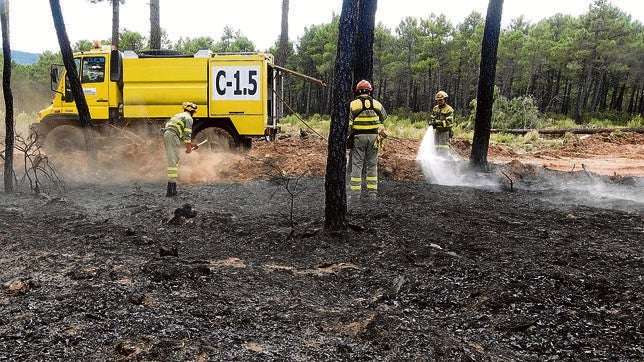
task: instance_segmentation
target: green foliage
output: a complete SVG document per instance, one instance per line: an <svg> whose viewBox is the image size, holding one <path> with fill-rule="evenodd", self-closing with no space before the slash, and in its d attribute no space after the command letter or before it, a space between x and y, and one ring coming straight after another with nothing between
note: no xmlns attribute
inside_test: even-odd
<svg viewBox="0 0 644 362"><path fill-rule="evenodd" d="M593 1L586 14L575 17L559 14L532 24L522 18L510 19L510 25L501 31L499 42L496 83L499 88L495 97L492 128L539 128L572 118L581 118L580 123L624 125L641 125L641 120L631 118L638 111L632 99L637 99L644 71L641 60L644 49L644 26L606 1ZM373 79L376 96L392 114L419 124L433 103L433 95L439 88L450 93L450 104L457 110L457 130L472 130L474 123L474 107L468 108L468 103L476 97L482 40L485 21L481 13L473 12L462 23L452 24L443 14L404 18L393 30L378 24L374 32ZM305 28L303 35L289 46L286 67L332 84L338 37L339 16L335 15L328 21ZM61 63L59 55L49 53L38 63L21 69L14 65L13 86L16 90L16 106L28 112L42 107L41 92L50 99L48 72L50 63ZM175 43L168 41L166 32L162 31L162 45L191 55L201 48L217 52L256 51L254 44L238 30L226 26L219 41L204 37L194 39L181 38ZM330 88L314 85L296 77L286 76L285 95L290 105L299 112L331 114ZM150 45L148 39L143 35L124 29L120 34L120 49L139 51ZM73 50L88 50L92 39L77 41ZM554 121L544 121L540 114L545 114ZM35 97L28 96L29 90L33 90ZM275 54L277 46L270 49Z"/></svg>
<svg viewBox="0 0 644 362"><path fill-rule="evenodd" d="M311 129L317 133L325 137L328 137L330 124L330 120L327 116L323 116L319 114L315 114L307 118L297 115L288 115L282 118L281 125L282 132L285 133L296 134L301 128L306 130Z"/></svg>
<svg viewBox="0 0 644 362"><path fill-rule="evenodd" d="M491 141L497 144L502 144L506 145L511 146L516 143L520 136L508 133L496 133L491 136Z"/></svg>
<svg viewBox="0 0 644 362"><path fill-rule="evenodd" d="M543 123L539 118L539 112L534 100L532 97L520 97L509 99L495 92L491 123L491 127L495 129L511 129L520 128L524 129L535 128L539 128ZM474 124L476 113L476 102L475 100L470 104L473 105L472 110L468 118L468 124Z"/></svg>
<svg viewBox="0 0 644 362"><path fill-rule="evenodd" d="M631 115L626 113L615 110L606 110L602 111L593 113L590 123L597 125L600 127L610 127L606 125L615 126L625 126L631 119Z"/></svg>
<svg viewBox="0 0 644 362"><path fill-rule="evenodd" d="M147 38L136 32L130 31L125 29L120 33L119 42L119 46L121 50L132 50L136 52L140 52L140 51L145 49L147 42Z"/></svg>
<svg viewBox="0 0 644 362"><path fill-rule="evenodd" d="M247 38L243 36L239 30L235 30L229 26L225 26L223 34L221 37L220 41L215 44L211 49L215 52L251 52L256 50L254 44Z"/></svg>
<svg viewBox="0 0 644 362"><path fill-rule="evenodd" d="M173 49L179 51L184 54L195 54L198 50L205 49L214 49L214 40L210 37L201 37L193 39L187 38L180 38L177 42L173 47Z"/></svg>
<svg viewBox="0 0 644 362"><path fill-rule="evenodd" d="M578 128L578 125L576 125L573 119L567 118L565 118L561 117L563 118L551 119L548 120L551 127L559 129L561 129Z"/></svg>
<svg viewBox="0 0 644 362"><path fill-rule="evenodd" d="M535 130L532 130L528 132L523 136L524 141L528 143L534 142L538 141L539 137L539 132Z"/></svg>
<svg viewBox="0 0 644 362"><path fill-rule="evenodd" d="M73 52L87 51L93 48L93 43L88 40L81 40L77 42L76 42L72 48ZM108 45L111 42L107 42Z"/></svg>
<svg viewBox="0 0 644 362"><path fill-rule="evenodd" d="M626 127L631 128L639 128L644 127L644 118L638 114L638 115L633 116L626 124Z"/></svg>
<svg viewBox="0 0 644 362"><path fill-rule="evenodd" d="M50 65L53 63L62 64L62 58L59 53L54 54L49 51L39 55L37 62L30 65L23 65L12 63L12 74L11 85L13 98L14 112L16 114L20 112L36 112L43 108L51 101L52 93L50 90L50 80L49 76L50 70ZM2 96L1 103L4 109L4 96ZM2 57L0 57L0 64L2 64Z"/></svg>

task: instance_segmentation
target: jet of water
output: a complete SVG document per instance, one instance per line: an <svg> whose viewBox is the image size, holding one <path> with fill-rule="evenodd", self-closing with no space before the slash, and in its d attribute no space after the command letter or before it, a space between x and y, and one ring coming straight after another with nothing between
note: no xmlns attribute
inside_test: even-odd
<svg viewBox="0 0 644 362"><path fill-rule="evenodd" d="M416 160L420 165L426 180L433 184L456 186L481 187L495 189L500 188L500 184L494 175L483 174L470 171L466 162L450 151L447 156L439 155L436 150L435 143L436 141L435 136L434 127L430 126L427 130L420 145Z"/></svg>

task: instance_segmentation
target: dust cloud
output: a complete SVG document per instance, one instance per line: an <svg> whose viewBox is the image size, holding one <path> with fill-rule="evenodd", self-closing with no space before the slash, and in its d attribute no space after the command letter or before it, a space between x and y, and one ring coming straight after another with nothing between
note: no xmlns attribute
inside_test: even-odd
<svg viewBox="0 0 644 362"><path fill-rule="evenodd" d="M150 140L123 143L116 140L102 140L98 148L96 160L92 161L87 151L79 151L48 155L50 161L63 181L103 184L141 183L145 182L165 184L166 180L167 162L166 152L161 137ZM184 153L182 148L180 155L178 182L186 184L195 184L221 181L225 176L225 171L230 163L239 159L239 155L227 153L216 153L206 149L193 151L189 154Z"/></svg>

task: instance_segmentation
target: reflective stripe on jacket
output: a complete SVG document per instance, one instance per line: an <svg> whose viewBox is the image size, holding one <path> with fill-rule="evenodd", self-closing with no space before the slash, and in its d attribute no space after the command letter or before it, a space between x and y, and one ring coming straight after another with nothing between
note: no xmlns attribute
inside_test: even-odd
<svg viewBox="0 0 644 362"><path fill-rule="evenodd" d="M376 133L380 125L383 124L387 117L387 113L382 104L368 95L364 94L359 96L350 103L349 125L355 133Z"/></svg>
<svg viewBox="0 0 644 362"><path fill-rule="evenodd" d="M165 125L165 129L174 131L183 142L184 143L190 143L192 130L193 120L190 114L186 111L179 113L175 114Z"/></svg>
<svg viewBox="0 0 644 362"><path fill-rule="evenodd" d="M435 105L432 110L431 119L433 121L445 121L445 127L437 127L437 130L445 130L450 128L453 126L454 116L454 109L449 105L446 102L442 107L438 105Z"/></svg>

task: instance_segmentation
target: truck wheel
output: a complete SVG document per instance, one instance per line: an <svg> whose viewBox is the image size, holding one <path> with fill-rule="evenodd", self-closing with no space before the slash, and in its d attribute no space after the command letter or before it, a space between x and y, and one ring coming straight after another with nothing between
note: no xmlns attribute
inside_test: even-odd
<svg viewBox="0 0 644 362"><path fill-rule="evenodd" d="M236 146L234 139L226 130L216 127L210 127L200 131L194 138L193 142L198 144L205 140L209 140L207 143L199 147L200 150L209 150L215 152L230 152L237 147Z"/></svg>
<svg viewBox="0 0 644 362"><path fill-rule="evenodd" d="M83 130L78 127L70 125L61 125L53 129L47 134L43 143L43 146L46 152L50 154L63 153L69 153L77 151L84 150L85 146L85 140Z"/></svg>

